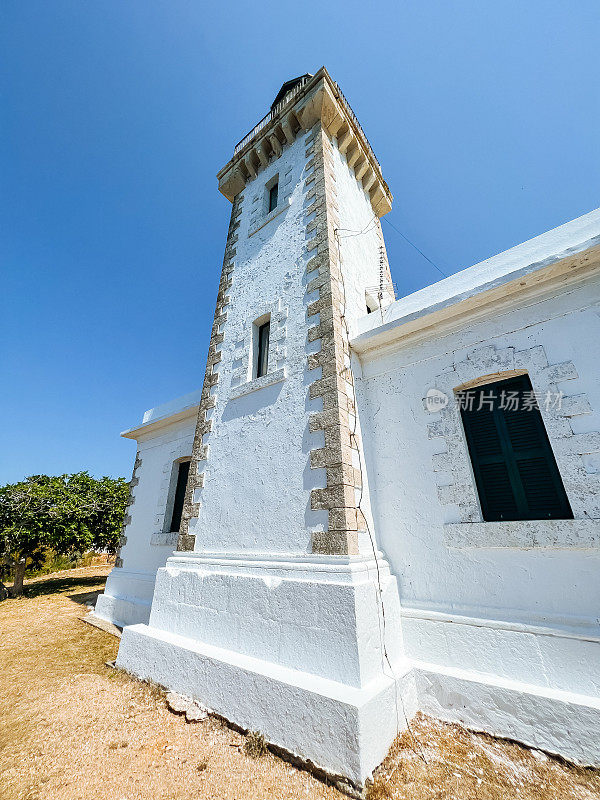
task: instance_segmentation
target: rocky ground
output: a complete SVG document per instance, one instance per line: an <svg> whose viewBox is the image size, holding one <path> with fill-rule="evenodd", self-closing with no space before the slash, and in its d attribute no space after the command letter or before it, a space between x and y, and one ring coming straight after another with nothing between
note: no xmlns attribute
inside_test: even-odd
<svg viewBox="0 0 600 800"><path fill-rule="evenodd" d="M104 664L116 657L118 639L81 621L88 602L102 586L110 567L96 566L51 575L29 582L25 598L0 602L0 799L5 800L193 800L200 798L243 800L290 800L294 798L344 798L340 792L267 752L261 755L261 742L245 737L211 716L193 723L167 709L164 692L138 682ZM369 791L371 799L452 800L541 800L600 798L600 773L574 767L542 753L421 717L396 741Z"/></svg>

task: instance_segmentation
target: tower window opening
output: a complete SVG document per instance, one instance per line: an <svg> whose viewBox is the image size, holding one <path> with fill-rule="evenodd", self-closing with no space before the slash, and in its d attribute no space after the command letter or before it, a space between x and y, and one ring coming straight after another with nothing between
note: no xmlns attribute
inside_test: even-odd
<svg viewBox="0 0 600 800"><path fill-rule="evenodd" d="M268 203L268 211L270 212L277 208L278 201L278 183L276 183L269 188Z"/></svg>
<svg viewBox="0 0 600 800"><path fill-rule="evenodd" d="M268 321L258 326L257 335L257 355L256 378L259 378L267 374L268 366L270 327L270 319Z"/></svg>
<svg viewBox="0 0 600 800"><path fill-rule="evenodd" d="M177 464L177 474L171 521L169 528L170 532L179 532L180 528L189 473L190 465L190 461L184 461Z"/></svg>

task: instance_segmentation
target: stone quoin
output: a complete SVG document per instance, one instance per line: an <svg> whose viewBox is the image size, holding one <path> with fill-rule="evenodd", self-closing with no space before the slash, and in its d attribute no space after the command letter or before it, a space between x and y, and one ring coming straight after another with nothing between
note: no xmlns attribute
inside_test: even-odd
<svg viewBox="0 0 600 800"><path fill-rule="evenodd" d="M284 83L268 114L236 145L232 159L218 172L219 189L233 204L202 388L146 413L142 424L122 434L138 442L130 502L118 559L96 606L96 615L124 627L116 665L194 700L310 764L361 787L417 710L566 756L580 763L600 765L600 379L600 211L596 211L396 301L380 222L393 201L372 147L339 87L324 68Z"/></svg>

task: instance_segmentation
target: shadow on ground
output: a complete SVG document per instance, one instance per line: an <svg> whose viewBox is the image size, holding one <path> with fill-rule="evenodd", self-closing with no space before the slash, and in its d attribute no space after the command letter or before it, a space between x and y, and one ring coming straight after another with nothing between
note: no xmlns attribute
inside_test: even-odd
<svg viewBox="0 0 600 800"><path fill-rule="evenodd" d="M84 605L94 605L98 597L102 592L102 588L98 589L93 590L95 591L67 595L70 600L79 604Z"/></svg>
<svg viewBox="0 0 600 800"><path fill-rule="evenodd" d="M24 591L24 597L30 598L66 592L72 589L89 586L95 588L102 584L103 586L107 578L104 576L76 576L62 577L59 578L37 579L34 583L26 584ZM84 599L94 593L89 592L85 594L78 594L68 596L76 602L86 603Z"/></svg>

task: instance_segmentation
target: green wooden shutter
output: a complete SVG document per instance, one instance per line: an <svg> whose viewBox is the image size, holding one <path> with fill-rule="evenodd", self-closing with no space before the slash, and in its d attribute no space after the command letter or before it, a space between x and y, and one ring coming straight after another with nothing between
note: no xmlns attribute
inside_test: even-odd
<svg viewBox="0 0 600 800"><path fill-rule="evenodd" d="M536 405L532 405L532 386L526 375L471 389L458 395L462 418L483 514L485 521L573 518L572 513L540 413Z"/></svg>

